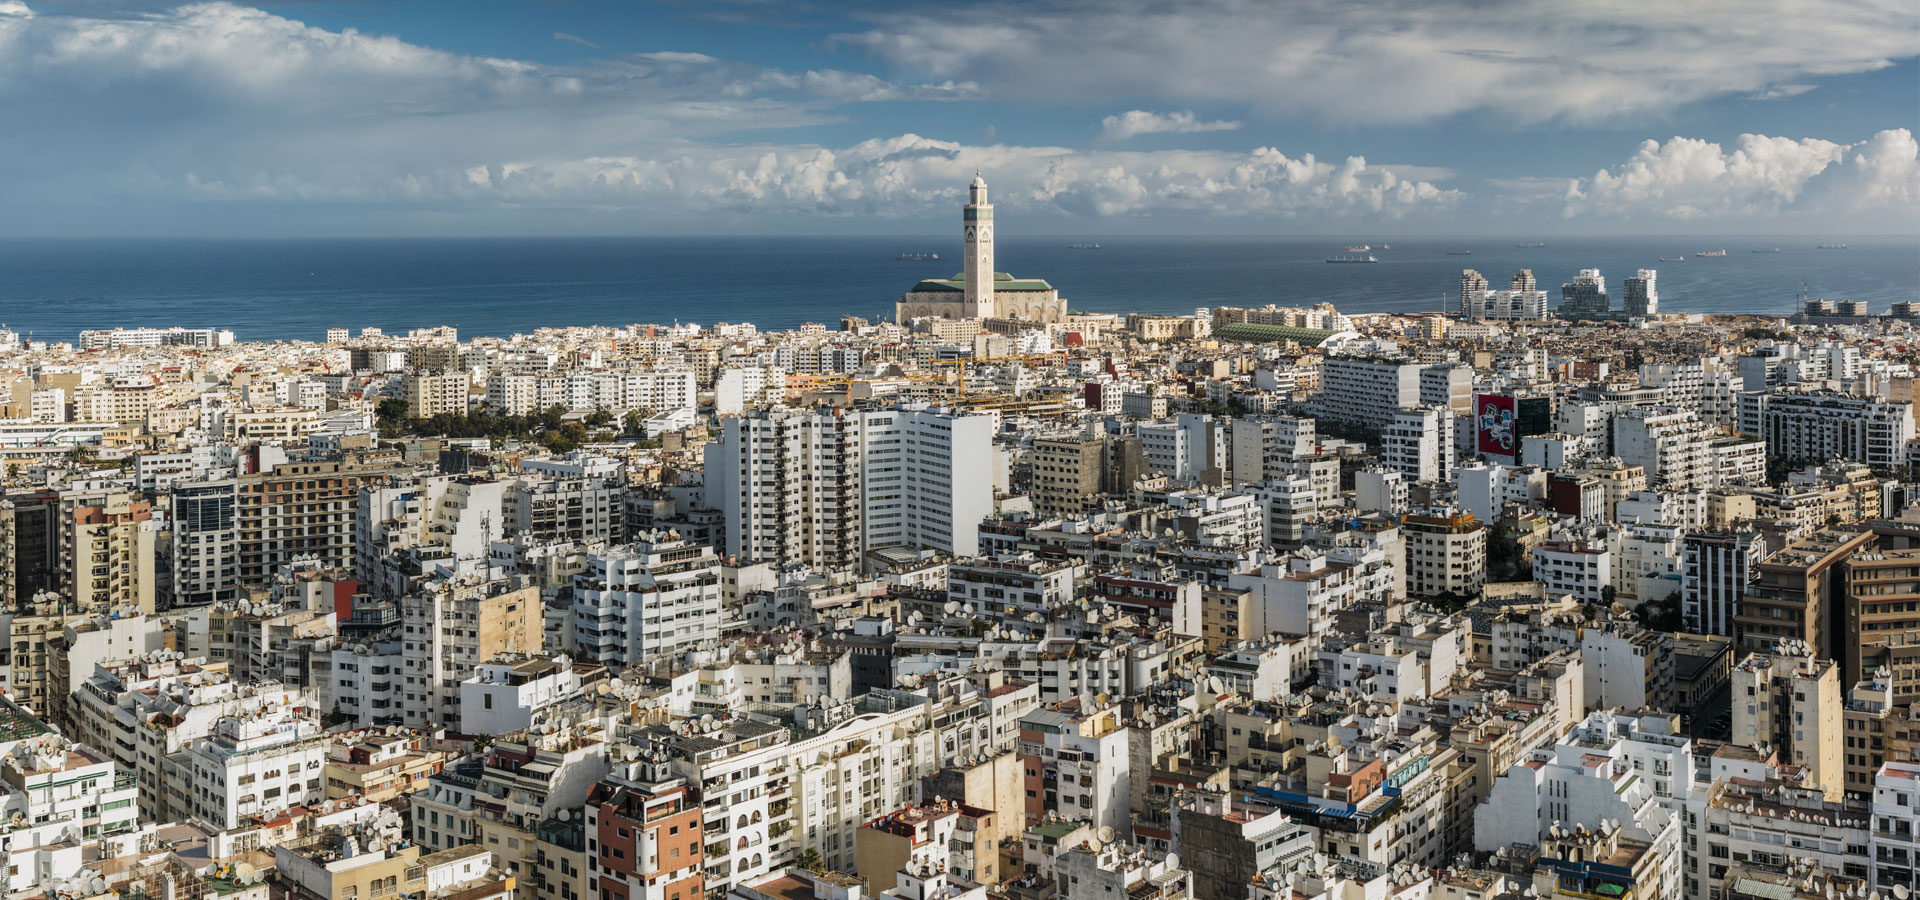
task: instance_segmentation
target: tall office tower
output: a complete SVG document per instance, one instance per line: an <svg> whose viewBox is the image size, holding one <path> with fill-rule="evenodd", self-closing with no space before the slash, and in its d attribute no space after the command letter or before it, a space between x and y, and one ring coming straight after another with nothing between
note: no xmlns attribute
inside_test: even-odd
<svg viewBox="0 0 1920 900"><path fill-rule="evenodd" d="M1608 318L1612 313L1604 279L1599 269L1581 269L1573 281L1562 285L1563 302L1557 313L1558 317L1565 319L1589 319Z"/></svg>
<svg viewBox="0 0 1920 900"><path fill-rule="evenodd" d="M1538 290L1537 282L1531 269L1522 269L1510 278L1509 290L1518 291L1533 291Z"/></svg>
<svg viewBox="0 0 1920 900"><path fill-rule="evenodd" d="M1656 285L1657 271L1649 269L1639 269L1635 275L1624 279L1623 297L1624 313L1630 317L1649 317L1657 314L1658 306L1658 297Z"/></svg>

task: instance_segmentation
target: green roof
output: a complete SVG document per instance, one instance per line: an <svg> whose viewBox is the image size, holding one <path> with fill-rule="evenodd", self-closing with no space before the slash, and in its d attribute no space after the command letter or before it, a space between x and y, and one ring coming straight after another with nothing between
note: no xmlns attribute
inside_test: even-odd
<svg viewBox="0 0 1920 900"><path fill-rule="evenodd" d="M994 277L994 287L996 291L1050 291L1055 289L1044 279L1017 279L1005 272L995 272ZM912 292L964 291L964 272L955 274L951 279L930 279L921 281L913 288Z"/></svg>
<svg viewBox="0 0 1920 900"><path fill-rule="evenodd" d="M1337 332L1327 330L1282 326L1242 323L1234 323L1221 326L1211 330L1214 337L1229 341L1268 342L1293 341L1306 346L1317 346Z"/></svg>

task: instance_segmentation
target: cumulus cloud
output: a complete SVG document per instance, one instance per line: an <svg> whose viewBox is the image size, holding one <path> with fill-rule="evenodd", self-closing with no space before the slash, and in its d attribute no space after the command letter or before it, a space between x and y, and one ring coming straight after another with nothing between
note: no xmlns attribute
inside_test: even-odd
<svg viewBox="0 0 1920 900"><path fill-rule="evenodd" d="M1439 185L1445 172L1411 165L1381 166L1356 157L1320 159L1264 147L1243 152L1089 149L944 141L908 134L830 146L765 137L781 129L842 121L849 103L978 97L981 87L967 78L901 82L838 69L781 70L674 49L633 53L563 67L445 52L387 36L316 28L273 13L217 2L114 18L39 14L12 0L0 0L0 98L11 133L40 135L34 142L0 141L0 205L54 210L84 197L113 214L144 202L193 210L301 209L305 218L336 209L388 215L494 212L614 214L653 228L684 215L907 217L948 210L976 166L990 173L1002 207L1039 216L1127 216L1180 212L1209 217L1396 217L1449 206L1463 195ZM1131 133L1224 129L1188 114L1129 113Z"/></svg>
<svg viewBox="0 0 1920 900"><path fill-rule="evenodd" d="M1124 141L1143 134L1170 133L1189 133L1238 130L1242 127L1242 122L1225 120L1204 121L1199 119L1190 110L1165 114L1140 110L1132 110L1120 114L1105 117L1102 121L1102 138L1111 141Z"/></svg>
<svg viewBox="0 0 1920 900"><path fill-rule="evenodd" d="M1466 111L1492 111L1522 122L1556 119L1585 122L1663 111L1713 97L1802 90L1822 77L1873 70L1920 53L1920 21L1901 0L1835 4L1809 0L1728 0L1704 15L1677 14L1666 0L1557 4L1520 0L1353 3L1346 0L1310 0L1253 7L1240 0L992 0L974 4L902 5L872 15L868 26L835 39L932 78L976 81L989 91L1085 101L1150 96L1197 102L1242 102L1254 107L1362 122L1426 121Z"/></svg>
<svg viewBox="0 0 1920 900"><path fill-rule="evenodd" d="M1562 216L1665 217L1681 219L1762 214L1891 210L1911 215L1920 211L1920 145L1907 129L1881 131L1867 141L1847 145L1814 138L1793 139L1743 133L1730 151L1715 142L1683 137L1645 141L1629 161L1589 177L1567 180L1562 198Z"/></svg>
<svg viewBox="0 0 1920 900"><path fill-rule="evenodd" d="M1355 156L1332 163L1264 147L1245 153L1205 151L1091 152L1048 146L966 145L908 134L836 149L809 145L718 145L679 143L642 155L508 161L410 174L402 179L328 181L258 175L235 181L192 178L184 188L222 199L311 199L331 197L365 203L414 202L540 207L557 204L684 213L738 212L894 219L949 211L976 169L988 173L997 205L1008 211L1039 216L1113 217L1178 213L1282 219L1308 214L1333 217L1392 218L1453 206L1464 194L1423 181L1410 180Z"/></svg>

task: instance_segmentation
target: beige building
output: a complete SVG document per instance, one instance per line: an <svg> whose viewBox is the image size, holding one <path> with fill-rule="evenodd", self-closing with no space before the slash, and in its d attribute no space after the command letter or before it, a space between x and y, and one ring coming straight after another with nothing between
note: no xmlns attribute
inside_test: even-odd
<svg viewBox="0 0 1920 900"><path fill-rule="evenodd" d="M1032 475L1032 499L1035 512L1040 516L1075 518L1083 513L1089 501L1100 493L1105 446L1102 440L1073 437L1035 440L1030 458Z"/></svg>
<svg viewBox="0 0 1920 900"><path fill-rule="evenodd" d="M1426 515L1408 515L1402 521L1408 570L1407 591L1412 596L1431 597L1447 593L1471 598L1485 582L1487 529L1471 512L1458 511Z"/></svg>
<svg viewBox="0 0 1920 900"><path fill-rule="evenodd" d="M424 418L442 413L467 414L471 388L471 373L464 371L434 371L430 372L411 372L403 376L401 397L408 403L408 416L416 418Z"/></svg>
<svg viewBox="0 0 1920 900"><path fill-rule="evenodd" d="M150 503L121 492L105 496L97 504L78 507L72 512L70 545L72 601L77 609L113 609L135 607L145 614L155 611L155 532Z"/></svg>
<svg viewBox="0 0 1920 900"><path fill-rule="evenodd" d="M1790 644L1781 652L1752 652L1735 665L1732 675L1731 744L1773 749L1781 763L1806 768L1809 784L1817 784L1829 800L1841 800L1845 787L1843 745L1843 692L1838 664L1806 653L1804 644Z"/></svg>

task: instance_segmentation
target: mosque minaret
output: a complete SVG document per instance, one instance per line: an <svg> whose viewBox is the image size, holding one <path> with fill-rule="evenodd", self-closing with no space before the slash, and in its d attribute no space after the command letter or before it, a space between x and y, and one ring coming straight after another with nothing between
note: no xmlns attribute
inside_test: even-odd
<svg viewBox="0 0 1920 900"><path fill-rule="evenodd" d="M918 283L897 301L895 319L902 324L918 319L976 320L1005 319L1047 323L1063 322L1067 315L1067 304L1050 284L1041 279L1020 279L995 270L994 217L984 178L978 172L968 187L967 203L963 207L963 271L949 279L927 279Z"/></svg>
<svg viewBox="0 0 1920 900"><path fill-rule="evenodd" d="M995 282L993 227L993 207L988 201L987 184L977 169L976 175L969 187L969 201L963 209L964 237L964 266L963 273L965 318L993 318L995 314Z"/></svg>

